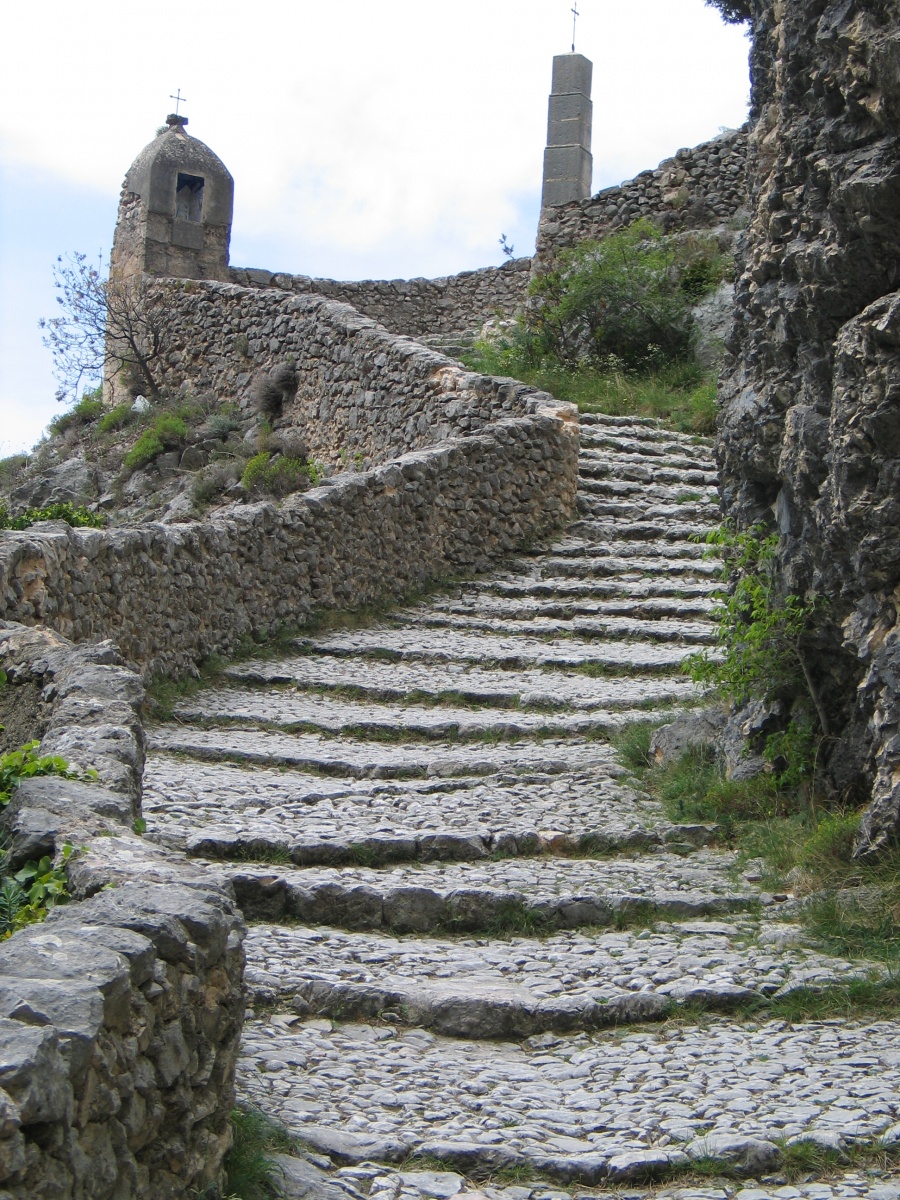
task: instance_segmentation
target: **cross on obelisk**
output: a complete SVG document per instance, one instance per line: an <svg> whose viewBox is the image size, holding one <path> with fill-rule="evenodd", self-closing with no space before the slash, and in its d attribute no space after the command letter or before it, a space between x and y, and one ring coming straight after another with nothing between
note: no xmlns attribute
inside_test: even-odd
<svg viewBox="0 0 900 1200"><path fill-rule="evenodd" d="M170 98L175 99L176 103L175 115L178 115L179 106L181 102L186 102L186 98L180 96L180 86L177 90L177 95L170 94Z"/></svg>
<svg viewBox="0 0 900 1200"><path fill-rule="evenodd" d="M576 27L577 21L580 14L577 8L577 0L575 0L575 3L572 9L570 10L573 14L572 53L575 53Z"/></svg>

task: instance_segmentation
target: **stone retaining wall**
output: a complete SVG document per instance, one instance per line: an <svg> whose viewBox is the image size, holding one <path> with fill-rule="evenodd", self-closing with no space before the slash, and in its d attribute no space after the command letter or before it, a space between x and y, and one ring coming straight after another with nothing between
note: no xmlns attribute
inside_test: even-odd
<svg viewBox="0 0 900 1200"><path fill-rule="evenodd" d="M110 643L77 648L49 630L0 623L0 660L13 695L39 688L47 728L40 749L97 769L96 783L41 776L21 782L0 820L15 864L44 853L58 856L65 841L79 848L89 839L115 846L115 859L129 858L127 881L80 849L69 862L70 887L77 901L53 910L45 922L22 930L0 946L0 1197L7 1200L175 1200L222 1184L222 1160L229 1144L234 1072L242 1021L243 923L227 885L173 869L162 879L154 852L131 828L139 812L143 738L138 709L144 694L140 679L124 667Z"/></svg>
<svg viewBox="0 0 900 1200"><path fill-rule="evenodd" d="M744 126L693 148L679 150L674 157L663 161L655 170L648 170L618 187L606 188L591 199L543 209L540 222L533 270L543 272L550 268L561 251L587 240L596 240L643 217L652 219L666 231L711 227L732 218L748 204L745 165L747 150L747 130Z"/></svg>
<svg viewBox="0 0 900 1200"><path fill-rule="evenodd" d="M549 402L532 417L502 419L478 434L405 455L363 474L345 473L326 486L288 498L280 508L270 503L232 507L208 522L174 525L151 524L105 530L74 529L59 522L0 535L0 615L48 625L77 641L112 637L129 663L149 673L184 672L209 655L234 653L243 638L264 636L281 624L298 625L315 609L345 609L409 592L441 577L479 569L541 531L560 525L573 516L577 474L577 428L568 405L550 406Z"/></svg>
<svg viewBox="0 0 900 1200"><path fill-rule="evenodd" d="M316 294L351 305L392 332L412 336L431 336L479 330L485 321L497 315L512 316L523 303L530 276L531 258L519 258L494 266L434 279L339 281L251 269L231 269L231 279L239 285L258 288L275 288L299 294Z"/></svg>

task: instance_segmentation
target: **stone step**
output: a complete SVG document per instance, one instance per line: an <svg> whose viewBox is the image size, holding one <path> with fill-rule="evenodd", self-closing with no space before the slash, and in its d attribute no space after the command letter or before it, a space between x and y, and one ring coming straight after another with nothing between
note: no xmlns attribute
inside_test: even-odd
<svg viewBox="0 0 900 1200"><path fill-rule="evenodd" d="M578 743L549 738L541 742L492 743L455 745L445 743L405 745L323 737L315 734L289 734L259 730L158 726L148 731L151 749L183 754L206 761L224 761L299 768L329 777L388 779L485 776L504 772L520 774L553 774L599 767L611 775L622 769L616 766L612 749L601 741Z"/></svg>
<svg viewBox="0 0 900 1200"><path fill-rule="evenodd" d="M720 511L718 504L705 501L685 501L681 503L652 499L648 497L629 499L580 492L577 502L578 512L596 520L607 519L631 522L656 522L673 523L696 522L705 526L719 523Z"/></svg>
<svg viewBox="0 0 900 1200"><path fill-rule="evenodd" d="M174 717L182 723L210 723L274 728L297 732L316 732L331 736L378 737L394 741L401 737L434 741L517 740L534 736L563 738L588 737L614 730L647 716L646 712L630 709L613 711L597 708L588 713L521 712L509 709L477 709L364 702L294 690L222 687L207 689L177 704Z"/></svg>
<svg viewBox="0 0 900 1200"><path fill-rule="evenodd" d="M649 585L657 581L694 583L707 579L716 587L721 587L720 563L689 554L692 547L677 548L673 556L636 554L628 557L616 555L596 554L597 547L580 539L555 546L553 554L537 560L535 566L542 576L548 578L593 579L608 579L619 584L628 582Z"/></svg>
<svg viewBox="0 0 900 1200"><path fill-rule="evenodd" d="M645 503L662 503L674 505L689 503L709 505L718 511L719 505L718 489L713 483L687 487L680 485L666 485L645 480L633 480L587 475L579 480L578 489L580 496L597 497Z"/></svg>
<svg viewBox="0 0 900 1200"><path fill-rule="evenodd" d="M688 441L673 440L661 441L618 435L613 431L580 430L580 457L586 458L602 456L622 462L640 463L652 469L657 463L664 468L668 467L708 470L715 468L715 459L708 446L692 444Z"/></svg>
<svg viewBox="0 0 900 1200"><path fill-rule="evenodd" d="M700 434L675 431L668 425L653 418L625 417L606 414L579 413L579 432L588 436L609 436L626 439L630 437L637 440L669 444L674 441L694 447L713 456L715 447L714 439Z"/></svg>
<svg viewBox="0 0 900 1200"><path fill-rule="evenodd" d="M308 648L315 653L346 657L377 656L387 660L434 662L452 661L502 665L509 668L535 666L577 667L588 666L641 673L676 671L691 649L686 647L627 641L594 643L572 638L540 638L521 634L504 637L478 633L444 632L439 638L425 629L376 627L317 637L314 641L297 640L298 648Z"/></svg>
<svg viewBox="0 0 900 1200"><path fill-rule="evenodd" d="M664 1017L674 1005L700 1005L722 1013L800 988L841 983L881 970L872 964L849 964L799 945L760 944L757 936L795 935L797 927L733 914L729 919L662 922L652 929L579 932L565 929L545 937L513 936L503 939L406 936L261 923L252 926L246 944L248 960L246 987L255 1003L288 1005L299 996L298 1010L344 1019L377 1017L390 1010L408 1024L422 1026L444 1035L475 1039L528 1037L540 1032L596 1028Z"/></svg>
<svg viewBox="0 0 900 1200"><path fill-rule="evenodd" d="M285 869L237 867L228 874L244 916L249 920L288 921L353 930L377 930L399 933L542 931L645 923L650 918L667 920L719 916L758 907L758 893L746 884L736 885L728 878L737 861L731 852L704 849L686 856L667 851L635 857L591 859L520 858L435 865L407 864L390 869L360 867Z"/></svg>
<svg viewBox="0 0 900 1200"><path fill-rule="evenodd" d="M222 674L228 679L240 683L261 685L295 685L306 689L343 690L360 697L381 700L427 700L531 709L619 710L654 703L660 706L688 703L697 696L694 686L687 678L633 675L611 679L563 671L527 669L490 671L476 666L450 662L435 666L413 662L385 662L374 659L309 654L278 660L252 660L229 665Z"/></svg>
<svg viewBox="0 0 900 1200"><path fill-rule="evenodd" d="M546 636L577 637L611 641L620 639L645 640L655 643L680 643L693 646L710 644L715 638L715 626L708 620L667 619L663 616L634 618L625 616L581 617L552 617L538 614L520 619L436 612L432 611L426 614L406 616L407 627L426 629L448 629L470 631L498 636Z"/></svg>
<svg viewBox="0 0 900 1200"><path fill-rule="evenodd" d="M589 594L560 595L545 588L542 595L552 595L554 599L542 599L535 595L504 595L501 589L496 587L490 592L462 593L459 597L435 601L429 606L432 613L506 620L511 618L530 619L539 618L571 620L576 617L614 618L621 617L648 621L669 618L708 618L716 606L707 589L692 598L672 595L644 597L634 594L607 599L594 598Z"/></svg>
<svg viewBox="0 0 900 1200"><path fill-rule="evenodd" d="M662 1193L639 1191L641 1196L687 1200L788 1200L895 1200L897 1180L846 1171L831 1183L756 1183L778 1171L785 1143L803 1139L823 1146L879 1139L897 1120L896 1096L900 1085L900 1032L895 1024L845 1021L796 1023L762 1020L750 1024L724 1019L710 1025L648 1027L597 1034L537 1035L523 1042L472 1042L381 1023L343 1024L279 1013L247 1022L238 1072L239 1095L282 1121L292 1133L344 1168L344 1180L361 1182L350 1163L402 1163L396 1189L378 1195L416 1195L415 1182L422 1179L426 1196L448 1196L460 1185L448 1171L495 1181L478 1194L497 1200L548 1200L568 1196L560 1187L630 1187L681 1167L688 1178L672 1180ZM752 1182L708 1178L689 1183L694 1157ZM440 1160L442 1177L415 1174L416 1157L424 1168ZM515 1188L501 1182L503 1173L520 1181Z"/></svg>
<svg viewBox="0 0 900 1200"><path fill-rule="evenodd" d="M568 527L570 535L586 537L596 542L637 541L690 543L696 540L703 540L714 528L713 523L659 520L652 519L636 520L609 518L594 518L588 514L581 517Z"/></svg>
<svg viewBox="0 0 900 1200"><path fill-rule="evenodd" d="M682 467L653 465L652 469L642 462L629 459L621 460L603 453L585 450L579 455L579 483L598 480L613 480L643 483L647 485L666 485L681 489L695 488L717 488L718 476L715 464L709 462L700 466Z"/></svg>
<svg viewBox="0 0 900 1200"><path fill-rule="evenodd" d="M473 583L480 595L516 598L558 598L563 602L609 597L609 603L634 604L639 610L647 603L670 597L684 603L694 600L704 601L711 599L720 586L718 581L711 579L694 580L655 578L634 580L590 579L581 580L543 575L539 578L519 575L515 577L498 576Z"/></svg>
<svg viewBox="0 0 900 1200"><path fill-rule="evenodd" d="M332 780L304 772L184 758L150 750L145 774L143 808L149 840L198 856L315 865L420 860L476 860L491 854L531 856L544 853L578 854L627 851L666 844L680 847L705 844L716 836L716 827L672 825L648 797L639 796L620 780L617 767L594 766L589 773L524 777L519 775L400 782L365 779Z"/></svg>
<svg viewBox="0 0 900 1200"><path fill-rule="evenodd" d="M546 575L548 565L552 567L560 558L588 555L597 559L609 558L622 574L631 574L642 569L646 560L656 564L655 571L668 570L668 561L690 559L702 565L699 570L708 575L714 575L721 571L721 561L709 554L709 548L705 543L692 539L683 540L674 544L664 539L650 539L641 542L632 541L627 545L616 544L615 539L606 539L605 543L586 536L583 532L572 532L572 525L565 535L544 548L535 551L523 565L523 572L539 569ZM579 527L587 527L588 523L579 521L574 524Z"/></svg>

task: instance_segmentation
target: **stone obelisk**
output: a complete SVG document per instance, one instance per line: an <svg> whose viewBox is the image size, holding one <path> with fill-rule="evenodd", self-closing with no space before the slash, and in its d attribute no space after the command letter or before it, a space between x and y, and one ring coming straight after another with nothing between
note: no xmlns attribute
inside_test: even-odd
<svg viewBox="0 0 900 1200"><path fill-rule="evenodd" d="M592 176L591 132L592 128L592 104L591 100L592 62L580 54L571 53L555 56L553 60L552 87L549 103L547 144L544 157L542 209L590 197Z"/></svg>

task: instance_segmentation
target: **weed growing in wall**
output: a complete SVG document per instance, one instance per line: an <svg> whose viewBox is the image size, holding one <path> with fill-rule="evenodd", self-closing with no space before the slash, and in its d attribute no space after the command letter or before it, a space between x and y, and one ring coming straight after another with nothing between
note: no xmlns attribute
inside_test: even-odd
<svg viewBox="0 0 900 1200"><path fill-rule="evenodd" d="M769 732L764 739L764 756L773 764L779 787L796 787L813 774L819 743L829 733L828 721L808 665L805 640L816 605L779 589L776 572L777 534L767 535L761 526L740 532L727 523L707 535L706 542L722 555L727 586L715 593L716 605L713 615L716 622L715 653L703 650L687 658L684 666L695 682L715 687L736 706L756 697L768 702L782 701L790 710L790 719L783 727Z"/></svg>

